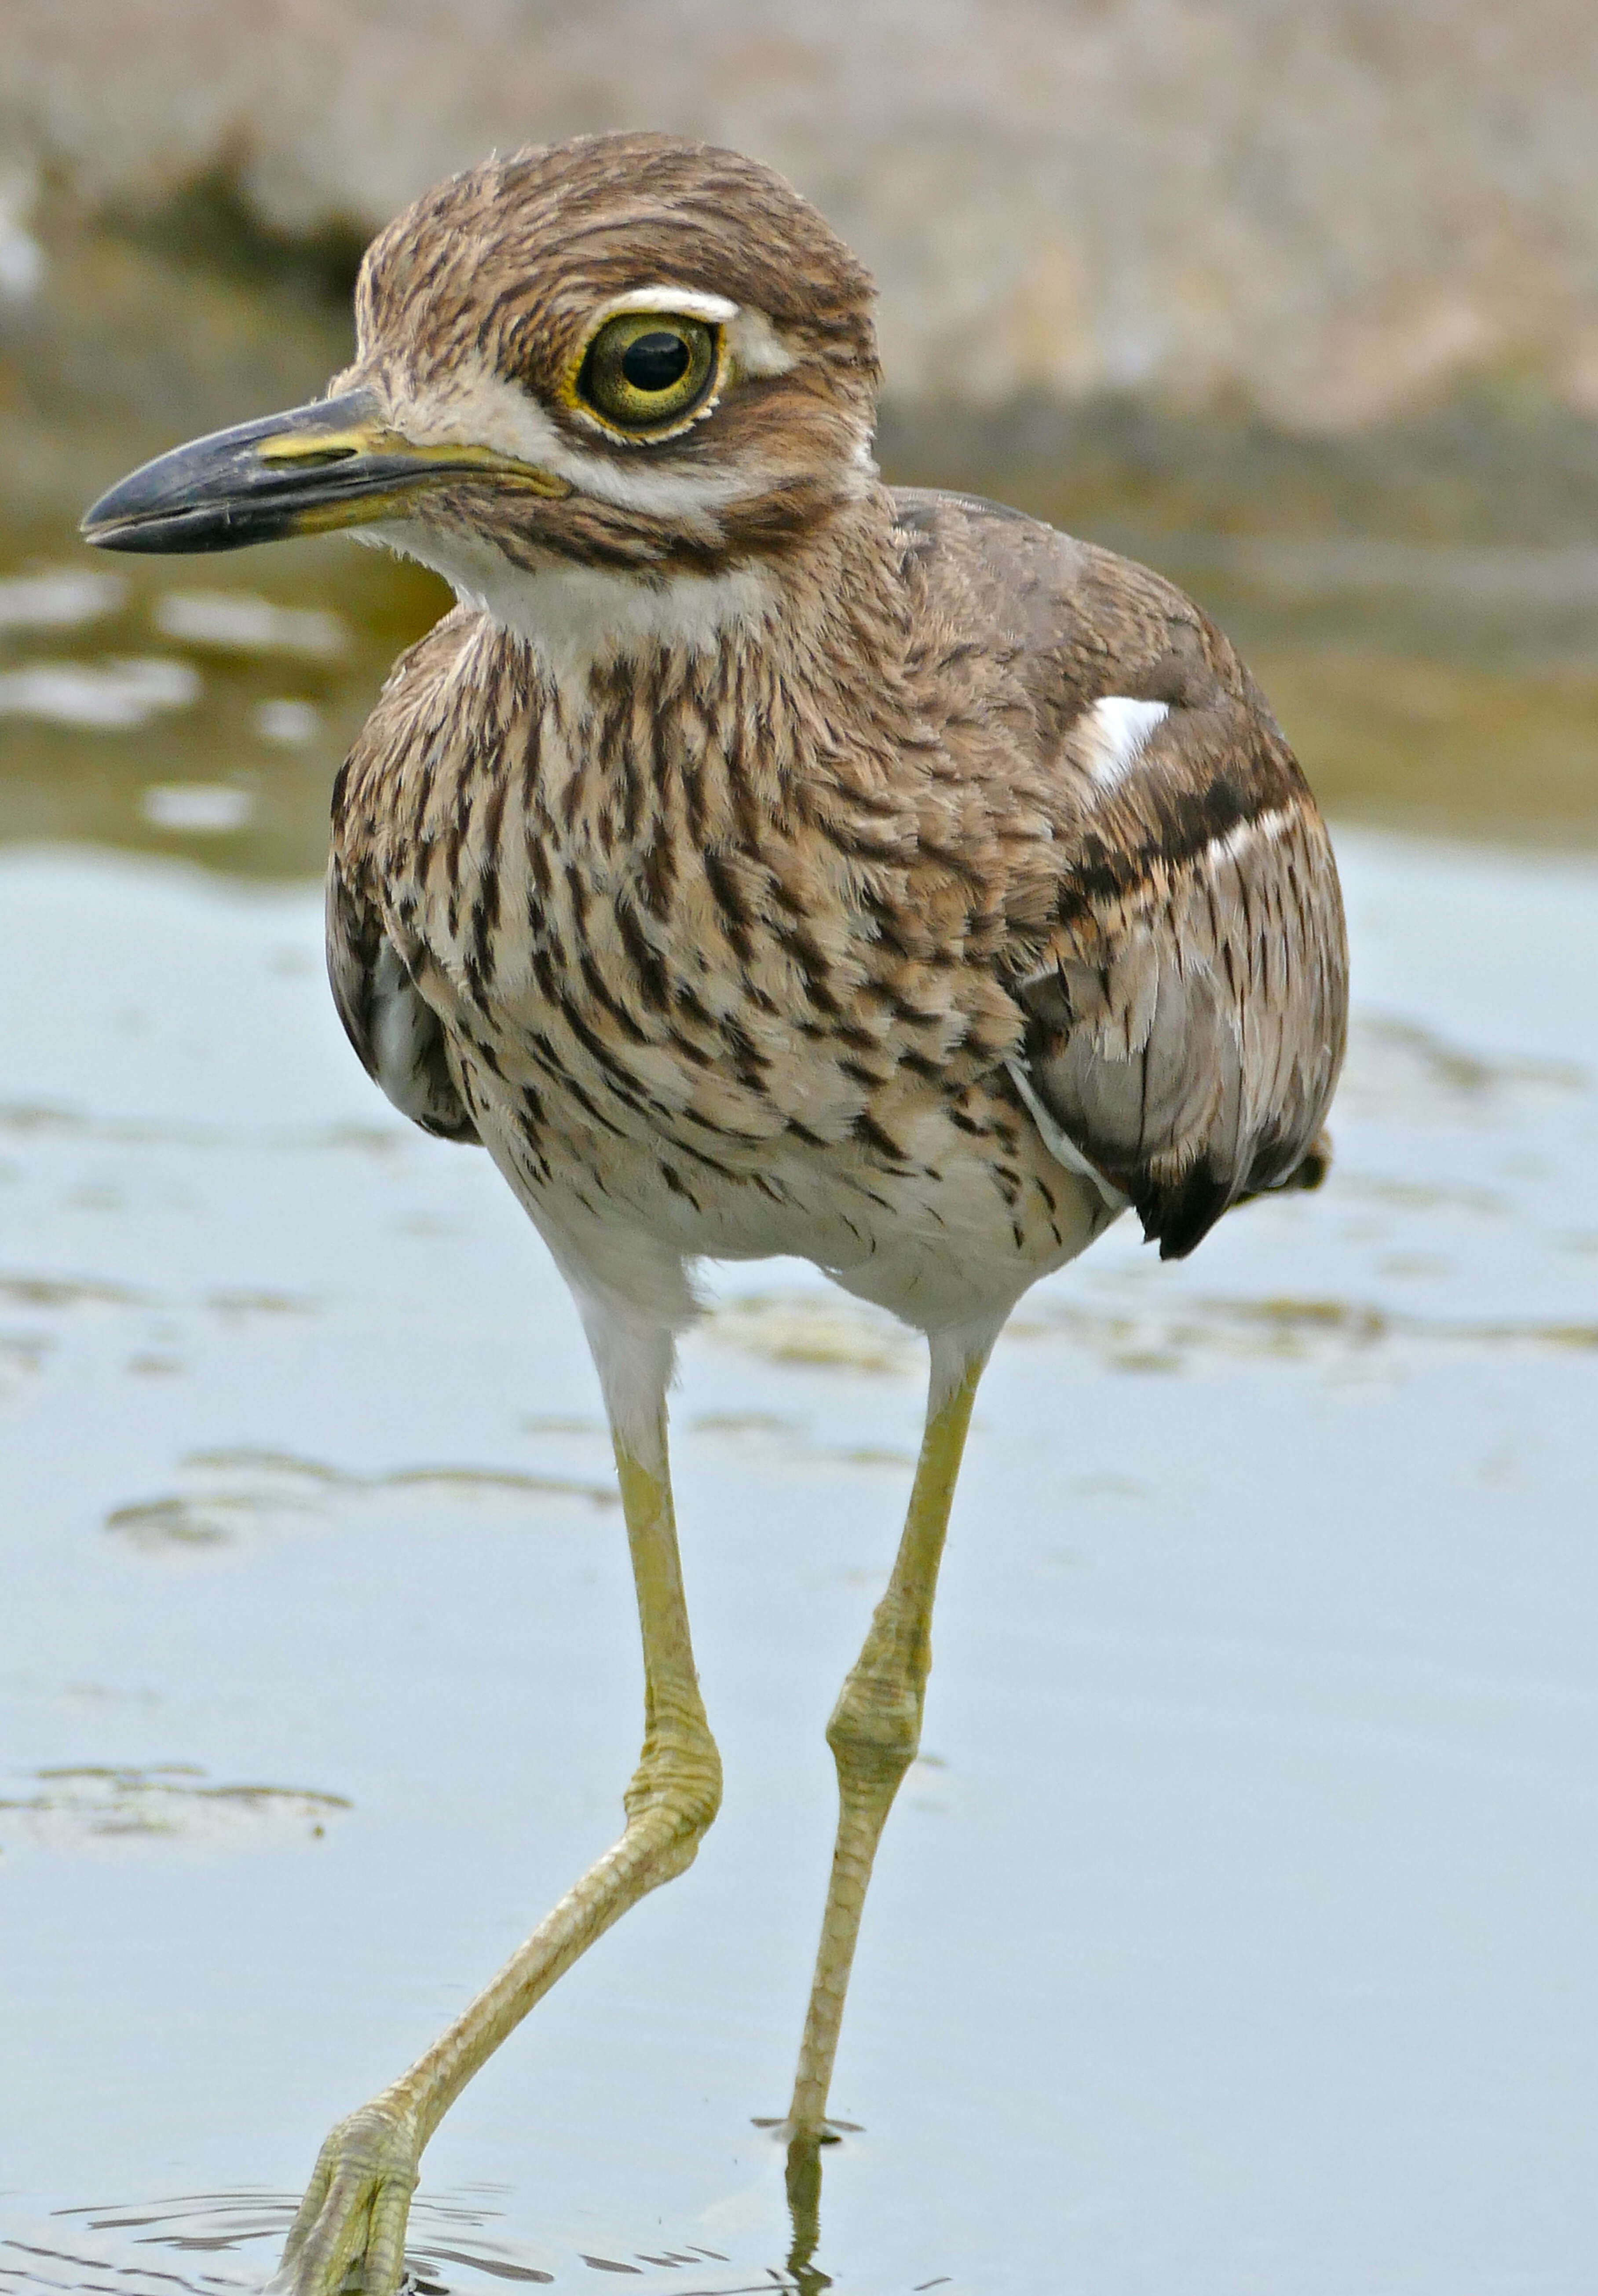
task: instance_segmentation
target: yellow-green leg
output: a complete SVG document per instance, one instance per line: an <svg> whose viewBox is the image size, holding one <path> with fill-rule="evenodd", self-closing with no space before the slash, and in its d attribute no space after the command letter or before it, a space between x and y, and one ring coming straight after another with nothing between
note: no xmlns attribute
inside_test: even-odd
<svg viewBox="0 0 1598 2296"><path fill-rule="evenodd" d="M397 2081L333 2128L322 2148L273 2286L288 2296L332 2296L358 2260L365 2296L392 2296L400 2277L406 2226L422 2152L451 2103L480 2066L561 1975L641 1897L687 1868L720 1803L721 1766L699 1693L683 1589L661 1416L656 1467L642 1464L618 1438L617 1459L642 1628L645 1686L645 1732L641 1760L625 1798L627 1825L618 1842L589 1869L449 2029Z"/></svg>
<svg viewBox="0 0 1598 2296"><path fill-rule="evenodd" d="M822 1933L787 2127L791 2144L802 2152L823 2140L825 2111L850 1970L876 1848L895 1795L918 1750L926 1679L930 1666L930 1620L950 1508L978 1383L986 1357L986 1349L966 1360L955 1384L930 1408L903 1536L887 1589L879 1603L859 1657L846 1680L826 1730L839 1774L840 1815Z"/></svg>

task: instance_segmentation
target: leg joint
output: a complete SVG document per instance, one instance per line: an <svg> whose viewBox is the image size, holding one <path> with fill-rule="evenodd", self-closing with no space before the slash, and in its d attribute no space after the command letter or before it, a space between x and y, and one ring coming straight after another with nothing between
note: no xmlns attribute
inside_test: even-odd
<svg viewBox="0 0 1598 2296"><path fill-rule="evenodd" d="M920 1741L923 1691L920 1682L888 1681L869 1676L850 1675L831 1718L825 1733L841 1779L864 1783L891 1779L897 1784L915 1758Z"/></svg>
<svg viewBox="0 0 1598 2296"><path fill-rule="evenodd" d="M702 1718L695 1726L676 1726L651 1731L636 1771L623 1798L629 1824L654 1816L666 1819L671 1840L689 1845L690 1855L717 1814L722 1800L722 1768L719 1752Z"/></svg>

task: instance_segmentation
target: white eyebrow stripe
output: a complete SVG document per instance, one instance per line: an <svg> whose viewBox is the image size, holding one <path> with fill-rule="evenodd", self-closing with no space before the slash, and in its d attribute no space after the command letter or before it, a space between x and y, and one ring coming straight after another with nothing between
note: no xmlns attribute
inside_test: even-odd
<svg viewBox="0 0 1598 2296"><path fill-rule="evenodd" d="M1093 778L1102 786L1114 786L1132 767L1160 723L1169 716L1169 704L1111 695L1097 700L1074 729L1086 750Z"/></svg>
<svg viewBox="0 0 1598 2296"><path fill-rule="evenodd" d="M600 307L590 337L611 318L630 313L676 314L722 327L736 373L745 376L771 376L789 372L797 363L796 356L783 342L767 314L715 294L656 283L619 294Z"/></svg>
<svg viewBox="0 0 1598 2296"><path fill-rule="evenodd" d="M658 283L623 291L599 307L595 316L596 325L613 316L628 313L674 313L702 320L709 324L727 325L740 316L741 306L723 296Z"/></svg>

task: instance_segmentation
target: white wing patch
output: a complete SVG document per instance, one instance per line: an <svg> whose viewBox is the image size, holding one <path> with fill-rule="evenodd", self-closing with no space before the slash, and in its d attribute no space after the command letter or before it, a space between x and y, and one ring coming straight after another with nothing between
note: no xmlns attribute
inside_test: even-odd
<svg viewBox="0 0 1598 2296"><path fill-rule="evenodd" d="M1277 842L1298 816L1287 807L1280 807L1235 824L1231 830L1209 840L1205 851L1211 863L1236 862L1250 844Z"/></svg>
<svg viewBox="0 0 1598 2296"><path fill-rule="evenodd" d="M1093 704L1075 730L1087 755L1094 779L1102 786L1113 786L1131 767L1160 723L1169 715L1168 703L1106 695Z"/></svg>

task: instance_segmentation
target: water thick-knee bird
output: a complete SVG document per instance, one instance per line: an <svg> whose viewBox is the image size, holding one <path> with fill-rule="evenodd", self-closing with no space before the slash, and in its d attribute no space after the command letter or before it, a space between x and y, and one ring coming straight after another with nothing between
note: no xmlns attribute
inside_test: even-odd
<svg viewBox="0 0 1598 2296"><path fill-rule="evenodd" d="M897 1562L828 1727L840 1788L836 1847L786 2132L799 2186L821 2140L847 1983L877 1841L919 1736L939 1555L978 1377L1015 1301L1130 1209L1165 1258L1184 1256L1242 1198L1317 1182L1345 1033L1347 950L1328 836L1292 754L1233 646L1194 604L1154 573L984 500L882 485L872 454L878 369L868 276L822 217L769 169L721 149L627 133L495 159L430 191L380 234L359 273L356 357L321 401L179 447L120 482L86 517L89 541L131 552L208 551L343 527L438 569L460 603L397 662L335 783L326 922L332 988L354 1049L392 1102L431 1134L486 1147L549 1246L579 1306L610 1418L642 1624L646 1726L621 1833L431 2049L327 2138L288 2242L280 2279L299 2296L330 2296L357 2262L369 2296L391 2296L422 2150L459 2090L554 1980L639 1897L686 1868L721 1800L720 1766L696 1679L668 1480L666 1397L699 1258L799 1255L928 1336L926 1429Z"/></svg>

